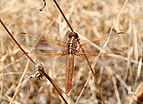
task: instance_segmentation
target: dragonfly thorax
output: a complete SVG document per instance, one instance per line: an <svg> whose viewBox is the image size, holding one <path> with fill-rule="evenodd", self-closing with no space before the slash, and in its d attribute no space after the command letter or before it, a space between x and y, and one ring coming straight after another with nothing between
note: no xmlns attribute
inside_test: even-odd
<svg viewBox="0 0 143 104"><path fill-rule="evenodd" d="M73 37L71 38L70 38L67 44L67 54L75 54L77 51L77 40Z"/></svg>

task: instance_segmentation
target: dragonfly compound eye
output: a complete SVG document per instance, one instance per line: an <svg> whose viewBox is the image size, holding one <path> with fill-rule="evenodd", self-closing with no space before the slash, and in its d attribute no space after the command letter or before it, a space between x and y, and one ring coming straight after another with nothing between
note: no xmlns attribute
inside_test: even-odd
<svg viewBox="0 0 143 104"><path fill-rule="evenodd" d="M72 38L73 34L71 31L68 36L70 38Z"/></svg>
<svg viewBox="0 0 143 104"><path fill-rule="evenodd" d="M78 38L78 34L75 32L70 32L68 36L70 38L74 37L75 38L77 39Z"/></svg>
<svg viewBox="0 0 143 104"><path fill-rule="evenodd" d="M75 31L73 34L76 39L78 39L78 35Z"/></svg>

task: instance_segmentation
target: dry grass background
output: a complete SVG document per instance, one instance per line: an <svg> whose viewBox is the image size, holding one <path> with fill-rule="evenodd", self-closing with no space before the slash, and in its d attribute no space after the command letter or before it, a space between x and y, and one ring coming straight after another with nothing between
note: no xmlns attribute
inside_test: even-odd
<svg viewBox="0 0 143 104"><path fill-rule="evenodd" d="M112 26L117 22L117 23L114 27L112 34L107 46L104 50L115 53L117 52L122 55L114 54L101 54L99 58L92 56L89 57L92 66L95 70L97 74L100 85L104 95L106 104L129 104L136 93L137 90L142 83L143 77L142 63L143 33L143 0L130 0L123 11L118 22L116 19L120 12L126 0L58 0L60 6L69 20L73 28L79 33L81 40L91 40L102 37L106 37L109 33ZM36 69L32 63L26 58L9 37L6 32L0 24L0 78L1 78L0 82L1 86L0 101L1 104L8 104L12 98L15 93L13 104L60 104L64 103L60 99L50 83L44 78L40 80L35 79L37 78L27 79L36 72ZM45 39L66 41L67 38L66 35L69 30L66 24L61 15L51 0L47 0L47 7L41 12L37 10L42 6L42 0L0 0L0 17L5 23L25 50L29 52L36 43L40 37ZM96 104L100 102L99 94L97 88L94 83L93 76L92 78L90 74L89 80L88 77L89 73L89 69L84 57L80 57L76 57L75 65L76 67L74 71L73 82L73 86L70 97L71 97L73 101L76 101L83 86L86 81L88 80L88 83L78 103L79 104ZM51 77L57 81L60 87L64 90L65 72L65 56L51 56L31 55L31 57L39 63L43 62L47 72ZM92 42L93 46L87 46L85 50L92 53L99 51L95 46L95 43ZM101 49L105 43L106 39L101 41L96 44ZM117 35L116 32L119 32L122 31L126 34L122 35ZM19 81L22 82L18 84ZM60 52L60 49L57 51Z"/></svg>

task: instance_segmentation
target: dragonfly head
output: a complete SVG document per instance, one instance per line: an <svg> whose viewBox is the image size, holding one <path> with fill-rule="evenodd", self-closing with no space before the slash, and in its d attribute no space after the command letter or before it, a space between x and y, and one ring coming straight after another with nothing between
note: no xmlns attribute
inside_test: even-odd
<svg viewBox="0 0 143 104"><path fill-rule="evenodd" d="M78 39L78 34L75 32L70 32L68 36L69 38L73 38L72 37L76 39Z"/></svg>

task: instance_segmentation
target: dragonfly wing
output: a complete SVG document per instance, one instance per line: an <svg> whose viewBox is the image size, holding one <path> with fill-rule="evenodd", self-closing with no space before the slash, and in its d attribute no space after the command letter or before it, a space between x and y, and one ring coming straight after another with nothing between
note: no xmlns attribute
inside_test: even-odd
<svg viewBox="0 0 143 104"><path fill-rule="evenodd" d="M41 43L46 44L51 44L63 47L66 47L66 44L64 42L56 40L51 40L41 39L40 38L39 43L43 44Z"/></svg>
<svg viewBox="0 0 143 104"><path fill-rule="evenodd" d="M41 39L43 40L40 39L35 46L34 52L35 51L37 53L58 53L60 50L60 53L62 49L65 48L66 44L63 42L56 40L45 40Z"/></svg>

